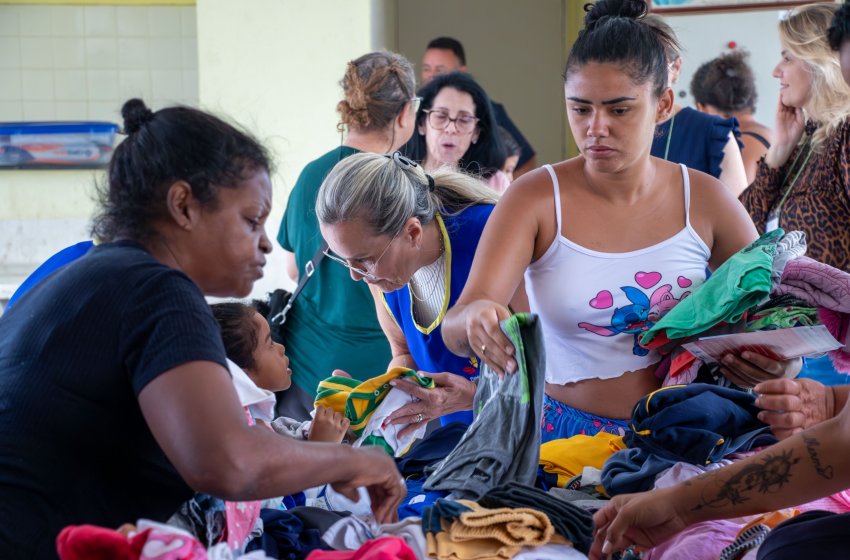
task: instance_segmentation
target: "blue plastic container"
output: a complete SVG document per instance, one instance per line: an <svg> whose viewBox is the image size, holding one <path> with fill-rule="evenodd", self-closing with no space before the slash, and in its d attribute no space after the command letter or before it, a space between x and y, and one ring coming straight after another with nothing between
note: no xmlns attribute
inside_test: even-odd
<svg viewBox="0 0 850 560"><path fill-rule="evenodd" d="M72 167L104 167L111 157L118 125L107 122L80 122L18 122L0 123L0 167L10 168L45 167L63 168Z"/></svg>

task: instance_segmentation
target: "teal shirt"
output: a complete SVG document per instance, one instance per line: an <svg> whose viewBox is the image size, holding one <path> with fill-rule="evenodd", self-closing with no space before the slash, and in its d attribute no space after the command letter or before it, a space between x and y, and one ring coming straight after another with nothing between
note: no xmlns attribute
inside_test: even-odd
<svg viewBox="0 0 850 560"><path fill-rule="evenodd" d="M373 299L366 283L352 280L347 268L325 257L289 312L285 326L284 343L295 383L310 395L315 395L318 382L330 376L334 369L342 369L358 379L365 380L385 372L391 359L389 344L378 322ZM316 200L321 183L333 167L342 159L359 152L355 149L341 145L308 164L301 173L290 195L277 238L283 249L294 253L300 274L321 244L322 239L315 211Z"/></svg>

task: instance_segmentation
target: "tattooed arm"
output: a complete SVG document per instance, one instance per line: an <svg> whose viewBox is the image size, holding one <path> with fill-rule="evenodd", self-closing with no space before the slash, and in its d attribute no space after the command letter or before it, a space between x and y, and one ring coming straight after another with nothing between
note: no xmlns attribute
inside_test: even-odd
<svg viewBox="0 0 850 560"><path fill-rule="evenodd" d="M714 519L724 519L779 509L800 504L850 487L850 408L845 407L838 416L791 437L745 460L699 476L673 487L640 494L617 496L595 515L596 533L590 558L603 558L612 551L624 549L633 544L649 548L661 543L693 523Z"/></svg>

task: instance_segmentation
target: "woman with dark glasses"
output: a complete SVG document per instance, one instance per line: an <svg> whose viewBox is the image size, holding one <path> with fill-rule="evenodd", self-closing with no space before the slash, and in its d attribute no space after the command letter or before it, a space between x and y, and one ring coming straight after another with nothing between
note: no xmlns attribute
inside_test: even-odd
<svg viewBox="0 0 850 560"><path fill-rule="evenodd" d="M419 162L428 173L442 167L465 171L482 177L492 187L501 192L506 188L507 178L500 171L504 165L506 152L500 137L489 97L480 85L466 73L456 72L436 77L418 92L423 101L416 118L417 132L402 151L413 160Z"/></svg>

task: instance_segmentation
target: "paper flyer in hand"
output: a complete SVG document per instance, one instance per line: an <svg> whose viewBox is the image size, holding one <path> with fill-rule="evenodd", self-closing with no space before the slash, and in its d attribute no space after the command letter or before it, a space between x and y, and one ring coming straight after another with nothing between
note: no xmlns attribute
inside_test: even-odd
<svg viewBox="0 0 850 560"><path fill-rule="evenodd" d="M829 332L824 325L811 326L722 335L702 338L682 346L698 358L707 363L719 362L725 354L739 355L744 351L751 351L778 360L787 360L798 357L820 354L843 347Z"/></svg>

